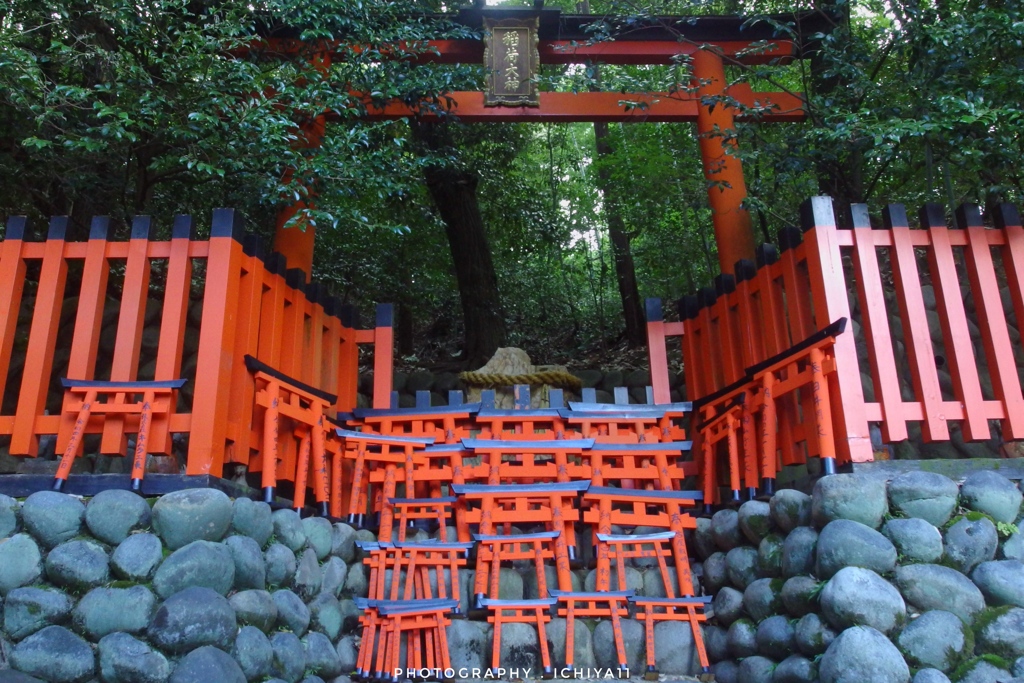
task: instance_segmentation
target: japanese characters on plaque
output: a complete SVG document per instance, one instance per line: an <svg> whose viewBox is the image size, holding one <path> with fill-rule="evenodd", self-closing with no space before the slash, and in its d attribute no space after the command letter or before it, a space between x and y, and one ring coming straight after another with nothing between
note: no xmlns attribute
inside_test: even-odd
<svg viewBox="0 0 1024 683"><path fill-rule="evenodd" d="M489 75L484 104L488 106L539 106L539 96L535 78L539 63L537 31L538 27L538 17L506 19L485 18L485 44L484 63Z"/></svg>

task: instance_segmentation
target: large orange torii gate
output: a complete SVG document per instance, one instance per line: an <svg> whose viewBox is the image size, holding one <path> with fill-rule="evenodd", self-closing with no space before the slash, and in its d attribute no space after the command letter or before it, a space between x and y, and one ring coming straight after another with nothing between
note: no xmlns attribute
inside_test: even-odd
<svg viewBox="0 0 1024 683"><path fill-rule="evenodd" d="M592 43L588 27L598 18L593 15L564 15L557 9L477 7L461 10L446 18L474 30L484 30L486 20L536 18L539 64L601 63L623 65L664 65L677 63L681 55L691 58L692 82L672 93L541 92L534 106L488 105L483 91L449 92L443 96L453 115L466 122L696 122L721 271L730 273L739 259L753 259L755 244L749 213L741 206L747 195L741 160L730 151L736 144L726 133L747 111L763 122L790 122L804 119L803 98L798 92L754 92L748 84L727 84L726 65L783 64L805 57L814 41L809 36L829 32L831 25L824 13L810 12L773 16L753 24L736 16L659 16L615 34L613 40ZM311 272L315 229L306 225L304 230L285 228L286 223L307 204L300 202L279 213L274 248L286 257L289 267ZM415 60L420 63L458 63L483 62L485 50L484 40L438 40L429 42ZM265 33L265 49L290 58L307 50L294 29L278 29ZM391 120L425 114L401 101L379 106L367 102L367 120ZM302 126L304 146L318 146L331 114L316 115ZM340 57L340 51L327 44L316 52L326 63ZM796 29L785 36L774 27L784 23Z"/></svg>

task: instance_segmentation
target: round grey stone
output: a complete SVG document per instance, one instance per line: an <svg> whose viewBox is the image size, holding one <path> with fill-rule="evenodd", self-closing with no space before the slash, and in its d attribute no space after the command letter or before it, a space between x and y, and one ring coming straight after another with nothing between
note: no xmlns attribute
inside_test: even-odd
<svg viewBox="0 0 1024 683"><path fill-rule="evenodd" d="M40 491L30 495L24 502L21 513L25 529L46 548L52 548L79 535L85 513L85 507L79 499L54 491Z"/></svg>
<svg viewBox="0 0 1024 683"><path fill-rule="evenodd" d="M331 641L322 633L311 631L301 640L305 653L306 665L304 669L324 678L332 678L343 673L340 659Z"/></svg>
<svg viewBox="0 0 1024 683"><path fill-rule="evenodd" d="M621 587L621 589L634 591L636 595L644 595L644 580L643 573L634 567L626 566L625 571L626 585ZM513 584L506 594L505 586L499 586L499 595L503 598L516 599L522 595L521 589L516 589L515 584L522 581L521 576L517 573L513 575L503 568L502 573L502 583L507 577ZM596 591L596 579L597 569L588 573L584 583L584 589L588 592ZM610 571L610 585L613 590L620 589L620 581L617 568L613 565Z"/></svg>
<svg viewBox="0 0 1024 683"><path fill-rule="evenodd" d="M819 534L816 550L816 576L823 579L830 578L843 567L861 567L882 574L892 571L896 565L897 553L895 547L884 535L865 525L852 520L840 519L827 524Z"/></svg>
<svg viewBox="0 0 1024 683"><path fill-rule="evenodd" d="M165 598L193 586L207 587L225 596L231 590L235 577L235 564L230 550L223 544L199 540L180 548L167 557L156 571L152 585L159 596Z"/></svg>
<svg viewBox="0 0 1024 683"><path fill-rule="evenodd" d="M300 551L306 544L307 539L301 518L294 510L286 509L282 509L272 512L272 518L274 529L274 533L278 541L294 552Z"/></svg>
<svg viewBox="0 0 1024 683"><path fill-rule="evenodd" d="M6 595L13 589L34 583L39 579L43 570L43 565L39 547L31 536L21 533L6 539L0 539L0 596Z"/></svg>
<svg viewBox="0 0 1024 683"><path fill-rule="evenodd" d="M706 625L702 627L703 637L707 654L710 661L715 663L729 658L728 639L727 630L721 627L712 625Z"/></svg>
<svg viewBox="0 0 1024 683"><path fill-rule="evenodd" d="M4 494L0 494L0 539L10 537L20 529L20 504L16 499Z"/></svg>
<svg viewBox="0 0 1024 683"><path fill-rule="evenodd" d="M188 489L167 494L161 497L154 506L152 512L152 525L154 530L169 549L176 550L198 540L217 542L223 539L231 524L233 516L232 502L224 492L214 489Z"/></svg>
<svg viewBox="0 0 1024 683"><path fill-rule="evenodd" d="M290 585L297 568L297 560L292 550L279 543L272 543L264 553L266 583L269 587Z"/></svg>
<svg viewBox="0 0 1024 683"><path fill-rule="evenodd" d="M694 674L699 670L699 664L695 661L696 653L692 629L688 623L673 621L663 621L655 625L654 632L655 664L657 670L662 674L668 676L686 676Z"/></svg>
<svg viewBox="0 0 1024 683"><path fill-rule="evenodd" d="M1018 607L1024 607L1024 563L1016 560L986 561L978 565L971 574L971 578L991 605L1014 605Z"/></svg>
<svg viewBox="0 0 1024 683"><path fill-rule="evenodd" d="M789 577L814 573L818 534L812 527L796 527L786 538L783 545L781 570L784 577Z"/></svg>
<svg viewBox="0 0 1024 683"><path fill-rule="evenodd" d="M716 593L712 601L712 606L717 622L726 628L743 615L744 594L734 588L728 587L724 587Z"/></svg>
<svg viewBox="0 0 1024 683"><path fill-rule="evenodd" d="M781 592L781 601L787 612L794 617L800 617L817 610L818 604L819 582L810 576L795 576L786 580Z"/></svg>
<svg viewBox="0 0 1024 683"><path fill-rule="evenodd" d="M729 551L726 556L727 573L731 584L740 589L745 589L752 582L758 578L758 553L756 549L744 546L735 548Z"/></svg>
<svg viewBox="0 0 1024 683"><path fill-rule="evenodd" d="M231 526L236 533L253 539L259 547L263 548L274 531L270 506L266 503L254 501L247 498L234 499Z"/></svg>
<svg viewBox="0 0 1024 683"><path fill-rule="evenodd" d="M644 627L634 619L624 619L620 621L627 666L632 670L641 670L645 665L646 644ZM592 639L596 666L604 668L614 668L618 666L616 649L614 643L611 621L601 620L594 630ZM501 663L506 667L517 665L506 661L503 648ZM518 663L519 668L526 666L537 670L536 665ZM536 633L533 637L534 648L536 648ZM532 627L526 626L531 632ZM527 658L520 658L521 662Z"/></svg>
<svg viewBox="0 0 1024 683"><path fill-rule="evenodd" d="M300 597L290 590L279 590L272 593L272 598L277 608L278 614L278 624L291 630L297 637L301 637L308 629L311 617L310 611Z"/></svg>
<svg viewBox="0 0 1024 683"><path fill-rule="evenodd" d="M229 598L229 603L235 612L238 623L245 625L251 625L265 632L269 633L276 624L278 612L277 607L270 593L264 590L248 590L235 593Z"/></svg>
<svg viewBox="0 0 1024 683"><path fill-rule="evenodd" d="M711 534L718 548L726 552L745 542L739 526L739 516L735 510L725 509L715 513L711 520Z"/></svg>
<svg viewBox="0 0 1024 683"><path fill-rule="evenodd" d="M215 681L219 683L246 683L246 679L244 674L236 661L224 651L211 646L202 646L190 652L178 663L168 683L211 683Z"/></svg>
<svg viewBox="0 0 1024 683"><path fill-rule="evenodd" d="M883 518L888 512L888 503L884 481L852 474L839 474L818 479L812 493L812 518L816 526L820 528L837 519L845 519L858 522L874 529L880 527Z"/></svg>
<svg viewBox="0 0 1024 683"><path fill-rule="evenodd" d="M794 489L783 489L776 492L769 502L771 518L774 522L785 534L798 527L811 525L811 507L812 501L811 496Z"/></svg>
<svg viewBox="0 0 1024 683"><path fill-rule="evenodd" d="M51 625L27 637L15 646L11 655L11 665L13 669L29 674L53 683L77 683L88 680L95 674L95 661L92 649L88 643L64 627Z"/></svg>
<svg viewBox="0 0 1024 683"><path fill-rule="evenodd" d="M1010 672L980 657L977 657L964 664L957 672L958 675L956 683L1009 683Z"/></svg>
<svg viewBox="0 0 1024 683"><path fill-rule="evenodd" d="M965 516L958 520L946 531L944 549L944 563L957 569L962 573L969 574L976 565L993 559L998 545L998 534L995 526L986 516L972 521Z"/></svg>
<svg viewBox="0 0 1024 683"><path fill-rule="evenodd" d="M285 632L279 632L272 635L270 640L273 650L273 674L288 683L295 683L301 679L306 666L305 651L299 638L295 633Z"/></svg>
<svg viewBox="0 0 1024 683"><path fill-rule="evenodd" d="M977 652L991 654L1010 660L1024 656L1024 608L1012 607L1001 607L996 609L995 615L976 631Z"/></svg>
<svg viewBox="0 0 1024 683"><path fill-rule="evenodd" d="M239 631L231 653L248 681L257 680L268 676L272 673L273 657L273 649L267 636L259 629L253 626L244 626Z"/></svg>
<svg viewBox="0 0 1024 683"><path fill-rule="evenodd" d="M1002 544L1001 557L1005 559L1012 559L1024 562L1024 531L1020 530L1008 537Z"/></svg>
<svg viewBox="0 0 1024 683"><path fill-rule="evenodd" d="M347 578L348 568L345 562L338 557L332 556L325 562L321 568L322 573L321 592L325 593L329 593L336 597L340 596L345 584Z"/></svg>
<svg viewBox="0 0 1024 683"><path fill-rule="evenodd" d="M348 672L352 672L356 669L359 648L357 647L353 636L349 635L339 640L335 649L338 655L342 670ZM457 650L452 644L451 638L449 636L449 651L453 668L458 668L456 657ZM472 623L465 620L452 620L452 625L459 623L465 624ZM481 663L480 668L484 668L487 664ZM451 626L447 633L451 633ZM483 634L482 630L478 628L477 629Z"/></svg>
<svg viewBox="0 0 1024 683"><path fill-rule="evenodd" d="M930 667L945 672L953 670L964 660L973 654L974 637L969 627L956 615L943 610L932 610L924 613L909 623L900 633L896 639L897 645L909 663L916 668Z"/></svg>
<svg viewBox="0 0 1024 683"><path fill-rule="evenodd" d="M903 563L912 563L916 562L931 563L938 561L943 555L943 541L942 536L938 529L926 520L919 518L908 518L904 519L892 519L886 522L881 531L893 544Z"/></svg>
<svg viewBox="0 0 1024 683"><path fill-rule="evenodd" d="M331 545L330 555L338 558L347 564L351 563L355 558L355 544L356 532L350 525L343 523L336 523L332 526Z"/></svg>
<svg viewBox="0 0 1024 683"><path fill-rule="evenodd" d="M942 672L936 669L926 668L928 669L920 669L914 676L912 683L950 683L950 679Z"/></svg>
<svg viewBox="0 0 1024 683"><path fill-rule="evenodd" d="M49 552L45 563L47 578L56 585L76 590L85 590L109 581L109 560L103 547L93 541L83 540L73 540L61 544Z"/></svg>
<svg viewBox="0 0 1024 683"><path fill-rule="evenodd" d="M193 586L171 596L158 608L148 628L148 638L164 651L179 654L207 645L212 645L228 651L232 645L237 631L235 614L227 600L214 590L203 587Z"/></svg>
<svg viewBox="0 0 1024 683"><path fill-rule="evenodd" d="M115 576L127 580L145 582L150 580L163 559L163 549L160 539L155 535L148 533L138 533L129 536L117 546L111 556L110 565Z"/></svg>
<svg viewBox="0 0 1024 683"><path fill-rule="evenodd" d="M761 541L772 529L773 524L770 514L770 507L768 503L754 500L745 502L738 509L738 524L742 533L751 544L758 545Z"/></svg>
<svg viewBox="0 0 1024 683"><path fill-rule="evenodd" d="M787 617L779 615L766 618L758 624L756 634L756 641L759 654L779 661L791 654L795 648L795 635L794 628Z"/></svg>
<svg viewBox="0 0 1024 683"><path fill-rule="evenodd" d="M470 669L482 669L487 666L490 658L486 632L476 624L464 619L452 619L446 630L446 634L449 647L451 666L457 670L461 668ZM554 666L565 666L565 619L553 619L549 624L552 647L551 655ZM349 655L347 648L356 649L350 636L339 641L337 648L343 671L352 671L355 666L355 654ZM582 635L589 651L591 636L588 628L576 628L576 635ZM579 653L581 647L577 646L573 651ZM346 648L343 652L343 643Z"/></svg>
<svg viewBox="0 0 1024 683"><path fill-rule="evenodd" d="M757 651L756 632L756 627L754 623L748 619L739 619L731 624L727 633L727 639L729 651L734 658L743 658L755 655Z"/></svg>
<svg viewBox="0 0 1024 683"><path fill-rule="evenodd" d="M714 593L727 585L729 581L726 558L726 554L722 552L715 552L706 559L703 563L703 583L707 591Z"/></svg>
<svg viewBox="0 0 1024 683"><path fill-rule="evenodd" d="M106 683L165 683L170 673L170 665L165 657L145 643L125 633L111 633L100 640L98 644L99 665L101 677Z"/></svg>
<svg viewBox="0 0 1024 683"><path fill-rule="evenodd" d="M150 590L144 586L133 586L129 588L94 588L85 595L75 607L72 617L76 629L86 634L91 640L96 641L111 633L117 632L138 633L145 631L156 608L156 598Z"/></svg>
<svg viewBox="0 0 1024 683"><path fill-rule="evenodd" d="M308 600L320 592L322 583L322 573L317 558L316 552L310 548L306 548L301 555L292 584L295 589L303 599Z"/></svg>
<svg viewBox="0 0 1024 683"><path fill-rule="evenodd" d="M1023 656L1016 659L1012 666L1012 674L1017 677L1024 677L1024 656Z"/></svg>
<svg viewBox="0 0 1024 683"><path fill-rule="evenodd" d="M312 548L316 554L317 560L323 560L331 553L332 547L332 535L333 531L331 523L327 519L316 517L310 517L302 520L302 526L305 534L308 547Z"/></svg>
<svg viewBox="0 0 1024 683"><path fill-rule="evenodd" d="M696 528L693 535L695 553L700 560L705 560L717 550L711 529L712 529L711 520L707 518L701 517L696 519Z"/></svg>
<svg viewBox="0 0 1024 683"><path fill-rule="evenodd" d="M367 568L361 563L351 565L346 576L345 585L342 592L350 596L357 597L367 597L369 588ZM464 575L468 578L472 572L460 572L460 578Z"/></svg>
<svg viewBox="0 0 1024 683"><path fill-rule="evenodd" d="M782 575L782 562L784 543L785 540L783 536L774 533L766 536L760 543L758 547L758 568L761 575L768 577L778 577Z"/></svg>
<svg viewBox="0 0 1024 683"><path fill-rule="evenodd" d="M341 631L343 623L343 617L338 599L329 593L320 593L316 598L308 603L311 615L310 628L323 633L329 637L332 641L336 640Z"/></svg>
<svg viewBox="0 0 1024 683"><path fill-rule="evenodd" d="M716 683L741 683L739 676L739 664L734 660L729 659L719 662L711 667L715 678Z"/></svg>
<svg viewBox="0 0 1024 683"><path fill-rule="evenodd" d="M819 675L821 683L863 683L867 681L874 683L907 683L910 679L909 668L897 649L883 634L872 628L865 626L857 626L843 631L827 649L819 664Z"/></svg>
<svg viewBox="0 0 1024 683"><path fill-rule="evenodd" d="M820 601L823 615L832 626L840 629L858 625L869 626L884 633L889 633L903 624L906 618L906 605L898 590L871 570L854 567L847 567L838 571L821 592Z"/></svg>
<svg viewBox="0 0 1024 683"><path fill-rule="evenodd" d="M799 619L794 627L794 638L797 649L804 655L812 658L824 653L836 637L836 633L815 613L810 613Z"/></svg>
<svg viewBox="0 0 1024 683"><path fill-rule="evenodd" d="M772 683L773 674L776 665L774 661L765 657L755 655L744 659L740 662L739 673L739 680L745 683Z"/></svg>
<svg viewBox="0 0 1024 683"><path fill-rule="evenodd" d="M234 563L234 577L233 586L235 590L255 589L260 590L266 588L266 565L262 551L257 541L251 537L239 535L227 537L224 544L229 550Z"/></svg>
<svg viewBox="0 0 1024 683"><path fill-rule="evenodd" d="M948 521L958 502L959 488L951 479L936 473L913 471L899 475L890 482L888 490L893 507L908 517L922 519L937 527L941 527Z"/></svg>
<svg viewBox="0 0 1024 683"><path fill-rule="evenodd" d="M960 490L962 502L970 509L987 514L998 522L1013 523L1019 517L1023 494L1018 487L1007 478L991 470L978 470L967 476Z"/></svg>
<svg viewBox="0 0 1024 683"><path fill-rule="evenodd" d="M72 600L62 592L53 589L30 587L23 587L10 590L3 604L3 630L12 640L17 641L34 633L47 626L60 624L67 620L73 606Z"/></svg>
<svg viewBox="0 0 1024 683"><path fill-rule="evenodd" d="M934 564L916 564L897 567L895 574L896 585L907 602L922 612L939 609L952 612L968 623L972 623L975 615L986 607L982 593L972 581L954 569Z"/></svg>
<svg viewBox="0 0 1024 683"><path fill-rule="evenodd" d="M814 683L818 682L817 665L810 660L797 654L792 654L781 661L776 668L773 675L772 683Z"/></svg>
<svg viewBox="0 0 1024 683"><path fill-rule="evenodd" d="M111 489L99 493L90 500L85 510L85 522L93 536L111 545L117 545L127 538L132 531L146 528L150 525L151 511L149 504L141 497L130 491Z"/></svg>
<svg viewBox="0 0 1024 683"><path fill-rule="evenodd" d="M745 610L755 622L759 622L774 614L778 614L782 607L781 593L784 584L782 580L776 579L763 578L751 582L744 591L743 600Z"/></svg>
<svg viewBox="0 0 1024 683"><path fill-rule="evenodd" d="M0 683L46 683L46 682L34 676L31 676L25 673L11 669L0 669Z"/></svg>

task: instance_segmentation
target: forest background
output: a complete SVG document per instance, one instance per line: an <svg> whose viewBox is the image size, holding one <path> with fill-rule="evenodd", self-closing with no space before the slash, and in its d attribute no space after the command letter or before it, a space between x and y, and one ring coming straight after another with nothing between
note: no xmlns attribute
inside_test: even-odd
<svg viewBox="0 0 1024 683"><path fill-rule="evenodd" d="M269 243L278 210L300 199L314 199L316 208L299 218L317 226L317 252L312 275L368 315L376 301L396 303L398 357L405 365L477 367L500 345L520 346L538 363L605 364L604 358L644 344L638 305L648 295L671 301L709 283L719 270L694 124L481 124L360 121L363 105L351 92L424 103L426 111L444 110L444 91L480 88L484 73L480 65L414 66L411 59L383 58L398 40L411 41L408 57L421 50L415 40L475 35L432 14L456 8L437 0L2 0L0 15L0 215L26 215L39 227L52 215L70 215L69 239L85 238L92 215L110 215L124 237L133 214L151 214L165 237L175 213L193 213L203 227L214 207L234 206ZM728 66L728 77L759 89L803 92L808 117L804 123L758 124L756 116L729 132L744 163L756 241L773 243L780 228L796 223L800 201L814 194L830 194L838 204L903 202L912 210L927 202L990 204L1024 199L1024 4L1018 0L752 0L678 1L592 0L594 40L663 15L741 14L751 22L774 21L783 35L793 28L785 16L816 9L828 15L831 32L815 36L815 56L786 65ZM668 66L545 66L539 79L544 90L670 91L690 84L688 61ZM262 26L279 23L302 28L306 40L343 38L342 45L359 46L324 70L308 60L283 60L244 52ZM319 150L302 149L295 123L326 110L333 118ZM548 0L545 6L576 14L576 3Z"/></svg>

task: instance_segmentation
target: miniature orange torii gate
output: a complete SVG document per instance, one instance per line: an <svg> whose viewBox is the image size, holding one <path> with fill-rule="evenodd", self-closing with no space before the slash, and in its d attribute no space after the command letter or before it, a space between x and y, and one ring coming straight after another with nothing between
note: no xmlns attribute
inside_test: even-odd
<svg viewBox="0 0 1024 683"><path fill-rule="evenodd" d="M725 67L731 64L782 64L805 56L810 35L831 31L826 16L816 11L773 17L774 21L749 25L741 17L656 17L646 24L635 23L609 41L593 43L588 27L598 18L592 15L563 15L556 9L512 8L485 8L478 6L444 17L467 28L487 30L488 21L507 20L536 21L536 67L540 64L573 64L598 62L627 65L676 64L681 56L691 59L692 83L672 93L542 92L531 106L492 106L485 101L493 94L481 92L452 92L442 95L450 104L450 112L466 122L696 122L721 270L728 273L736 261L754 257L754 240L749 214L741 205L747 194L741 161L730 152L736 143L721 133L733 129L735 120L747 107L758 110L757 119L766 122L800 121L805 116L800 95L786 92L756 93L746 84L727 86ZM305 224L301 230L284 227L307 203L299 202L279 213L274 247L286 256L289 268L311 269L316 228ZM479 63L485 56L485 40L437 40L428 42L417 55L406 54L407 46L395 46L396 55L423 63ZM344 58L343 49L351 52L352 45L326 42L311 51L294 28L269 30L258 49L290 58L310 51L319 65ZM367 101L367 120L400 119L422 114L417 106L395 101L378 108ZM303 147L318 147L331 113L314 112L301 126ZM784 36L772 26L793 21L797 34Z"/></svg>

